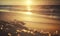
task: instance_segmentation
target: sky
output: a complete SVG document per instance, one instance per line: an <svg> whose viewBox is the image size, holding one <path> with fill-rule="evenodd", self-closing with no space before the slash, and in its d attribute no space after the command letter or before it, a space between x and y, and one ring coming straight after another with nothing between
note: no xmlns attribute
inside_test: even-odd
<svg viewBox="0 0 60 36"><path fill-rule="evenodd" d="M60 0L4 0L0 0L0 5L26 5L27 3L27 1L30 1L31 5L60 5Z"/></svg>

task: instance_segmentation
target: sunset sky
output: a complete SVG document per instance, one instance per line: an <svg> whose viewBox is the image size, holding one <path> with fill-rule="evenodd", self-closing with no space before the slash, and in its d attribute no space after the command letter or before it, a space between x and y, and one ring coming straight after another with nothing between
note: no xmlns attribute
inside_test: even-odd
<svg viewBox="0 0 60 36"><path fill-rule="evenodd" d="M60 0L5 0L0 0L0 5L26 5L27 3L27 1L28 1L32 4L30 5L56 5L60 4Z"/></svg>

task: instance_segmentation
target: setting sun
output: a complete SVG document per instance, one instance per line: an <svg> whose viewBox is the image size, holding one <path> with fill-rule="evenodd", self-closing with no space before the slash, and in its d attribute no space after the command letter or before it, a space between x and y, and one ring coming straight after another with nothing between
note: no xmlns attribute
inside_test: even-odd
<svg viewBox="0 0 60 36"><path fill-rule="evenodd" d="M30 0L26 0L26 4L29 5L33 4L32 3L32 1Z"/></svg>

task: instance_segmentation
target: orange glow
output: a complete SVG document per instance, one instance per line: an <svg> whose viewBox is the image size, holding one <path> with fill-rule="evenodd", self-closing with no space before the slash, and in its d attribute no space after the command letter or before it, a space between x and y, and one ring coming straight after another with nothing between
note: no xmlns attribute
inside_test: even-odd
<svg viewBox="0 0 60 36"><path fill-rule="evenodd" d="M26 0L26 4L28 12L32 11L31 10L32 0Z"/></svg>
<svg viewBox="0 0 60 36"><path fill-rule="evenodd" d="M33 4L32 3L32 0L26 0L26 4L29 5Z"/></svg>

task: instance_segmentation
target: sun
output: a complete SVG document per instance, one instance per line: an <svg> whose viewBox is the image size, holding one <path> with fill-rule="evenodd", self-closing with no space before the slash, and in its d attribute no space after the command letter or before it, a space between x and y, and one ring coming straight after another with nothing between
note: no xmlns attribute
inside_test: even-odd
<svg viewBox="0 0 60 36"><path fill-rule="evenodd" d="M32 1L30 0L26 0L26 4L29 5L33 4L32 3Z"/></svg>

